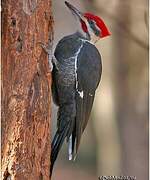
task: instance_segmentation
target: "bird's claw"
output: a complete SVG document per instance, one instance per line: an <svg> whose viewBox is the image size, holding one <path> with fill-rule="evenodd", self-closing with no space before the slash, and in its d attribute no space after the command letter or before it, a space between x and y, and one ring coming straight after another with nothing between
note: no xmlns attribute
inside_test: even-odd
<svg viewBox="0 0 150 180"><path fill-rule="evenodd" d="M40 43L40 45L48 55L48 59L50 71L54 70L53 69L53 58L52 51L52 47L50 47L50 46L45 44L42 42L38 42L39 45Z"/></svg>
<svg viewBox="0 0 150 180"><path fill-rule="evenodd" d="M38 42L40 45L44 50L47 54L51 54L52 50L51 47L50 47L42 42Z"/></svg>

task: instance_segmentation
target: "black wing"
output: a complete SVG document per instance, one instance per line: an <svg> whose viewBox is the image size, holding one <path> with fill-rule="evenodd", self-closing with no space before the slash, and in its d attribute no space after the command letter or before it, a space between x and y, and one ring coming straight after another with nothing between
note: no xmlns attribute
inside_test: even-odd
<svg viewBox="0 0 150 180"><path fill-rule="evenodd" d="M75 129L76 127L76 134L74 130L74 134L75 134L73 138L76 139L76 152L77 152L80 142L81 136L87 124L91 111L94 99L96 89L100 81L102 69L101 61L101 57L98 51L95 46L89 43L85 43L78 57L77 62L77 79L76 104L76 124Z"/></svg>

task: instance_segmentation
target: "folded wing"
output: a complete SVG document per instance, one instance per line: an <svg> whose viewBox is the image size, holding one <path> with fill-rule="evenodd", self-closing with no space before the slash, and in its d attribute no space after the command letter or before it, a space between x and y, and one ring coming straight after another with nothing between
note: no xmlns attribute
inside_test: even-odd
<svg viewBox="0 0 150 180"><path fill-rule="evenodd" d="M101 57L98 51L95 46L94 46L89 43L85 43L82 50L78 56L77 63L77 69L76 94L76 118L74 130L72 136L74 140L73 143L73 153L74 151L75 144L76 146L75 150L76 152L72 154L76 155L80 142L81 136L87 124L92 108L96 89L100 81L102 69L101 62Z"/></svg>

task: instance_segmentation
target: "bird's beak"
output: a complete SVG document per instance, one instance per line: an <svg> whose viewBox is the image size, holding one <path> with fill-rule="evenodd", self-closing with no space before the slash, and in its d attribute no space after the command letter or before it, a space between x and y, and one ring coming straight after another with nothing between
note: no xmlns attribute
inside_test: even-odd
<svg viewBox="0 0 150 180"><path fill-rule="evenodd" d="M84 17L83 13L82 13L77 9L69 3L66 1L65 2L66 6L70 9L73 14L74 15L78 17L80 19L84 19Z"/></svg>

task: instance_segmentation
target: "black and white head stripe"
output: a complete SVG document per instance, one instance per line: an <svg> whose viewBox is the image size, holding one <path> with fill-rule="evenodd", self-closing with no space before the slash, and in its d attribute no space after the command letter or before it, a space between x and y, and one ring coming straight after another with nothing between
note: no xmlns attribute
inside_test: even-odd
<svg viewBox="0 0 150 180"><path fill-rule="evenodd" d="M100 35L101 31L97 25L95 21L88 19L88 22L95 35L98 36Z"/></svg>

